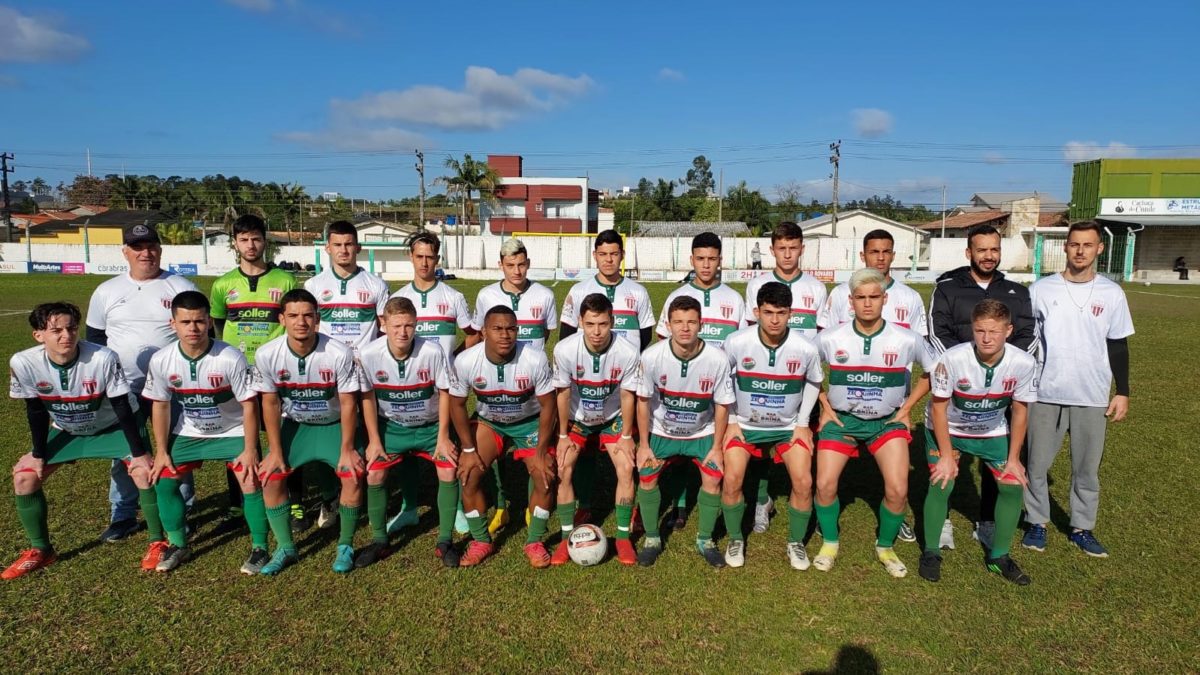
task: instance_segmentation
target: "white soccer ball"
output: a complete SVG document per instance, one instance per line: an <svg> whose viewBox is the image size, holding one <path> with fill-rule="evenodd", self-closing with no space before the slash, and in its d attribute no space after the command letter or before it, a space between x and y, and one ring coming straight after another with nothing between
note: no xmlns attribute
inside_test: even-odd
<svg viewBox="0 0 1200 675"><path fill-rule="evenodd" d="M1146 281L1145 280L1144 285L1148 287L1151 286L1151 282L1150 281Z"/></svg>
<svg viewBox="0 0 1200 675"><path fill-rule="evenodd" d="M605 557L607 550L607 539L603 532L598 526L591 524L584 524L574 529L569 536L567 543L569 556L574 562L581 566L591 566L600 563Z"/></svg>

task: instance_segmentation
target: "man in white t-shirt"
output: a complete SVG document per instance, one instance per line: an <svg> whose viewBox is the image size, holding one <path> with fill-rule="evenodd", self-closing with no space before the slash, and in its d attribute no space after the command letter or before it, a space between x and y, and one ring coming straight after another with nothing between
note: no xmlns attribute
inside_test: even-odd
<svg viewBox="0 0 1200 675"><path fill-rule="evenodd" d="M1042 278L1031 286L1031 297L1039 342L1040 372L1037 401L1030 406L1028 438L1028 487L1025 494L1026 521L1030 524L1021 544L1027 548L1042 552L1046 545L1046 525L1051 517L1047 475L1065 436L1069 434L1071 460L1070 541L1091 557L1107 557L1108 552L1094 536L1100 486L1099 477L1107 421L1118 422L1127 416L1129 401L1129 355L1127 339L1134 331L1126 297L1119 285L1097 274L1093 263L1104 248L1100 226L1093 221L1071 225L1065 246L1067 262L1064 272ZM1115 394L1110 398L1110 389L1115 379Z"/></svg>
<svg viewBox="0 0 1200 675"><path fill-rule="evenodd" d="M912 330L922 336L927 336L927 319L923 300L918 293L892 276L891 269L895 258L894 239L887 230L878 229L868 232L864 237L860 258L866 266L877 270L885 277L885 291L888 297L882 316L888 323ZM849 282L837 286L830 292L826 303L817 319L817 326L822 329L835 327L850 322L854 316L850 298Z"/></svg>

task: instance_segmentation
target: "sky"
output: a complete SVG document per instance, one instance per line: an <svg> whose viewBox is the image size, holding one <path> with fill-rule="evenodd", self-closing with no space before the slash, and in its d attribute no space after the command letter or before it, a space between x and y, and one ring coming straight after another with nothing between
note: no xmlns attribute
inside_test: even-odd
<svg viewBox="0 0 1200 675"><path fill-rule="evenodd" d="M1200 2L1148 0L1111 11L1098 2L893 2L487 3L487 10L438 3L293 0L253 0L0 2L0 150L15 154L13 180L69 181L92 161L92 172L193 176L220 173L261 181L298 182L312 194L328 191L374 200L417 194L414 148L424 149L427 181L443 174L446 157L522 154L526 175L589 176L593 187L619 189L643 177L681 179L697 154L704 154L726 187L744 181L773 199L785 185L798 187L806 200L830 195L829 143L841 140L841 200L884 194L940 209L943 185L952 206L981 191L1034 191L1069 200L1072 162L1101 157L1200 156L1200 71L1193 47Z"/></svg>

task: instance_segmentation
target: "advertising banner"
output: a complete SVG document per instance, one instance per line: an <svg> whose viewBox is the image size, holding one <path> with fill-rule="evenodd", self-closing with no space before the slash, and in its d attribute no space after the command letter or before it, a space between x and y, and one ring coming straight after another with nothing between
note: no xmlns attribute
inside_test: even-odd
<svg viewBox="0 0 1200 675"><path fill-rule="evenodd" d="M31 272L35 273L58 274L63 274L63 268L62 263L54 262L39 262L35 261L31 263Z"/></svg>
<svg viewBox="0 0 1200 675"><path fill-rule="evenodd" d="M197 264L191 263L187 263L183 264L170 264L169 267L170 271L177 274L185 276L197 276L199 272Z"/></svg>
<svg viewBox="0 0 1200 675"><path fill-rule="evenodd" d="M29 273L29 266L27 262L22 261L20 262L0 262L0 274Z"/></svg>
<svg viewBox="0 0 1200 675"><path fill-rule="evenodd" d="M86 273L85 264L76 262L66 262L62 264L62 273L72 275L82 275Z"/></svg>

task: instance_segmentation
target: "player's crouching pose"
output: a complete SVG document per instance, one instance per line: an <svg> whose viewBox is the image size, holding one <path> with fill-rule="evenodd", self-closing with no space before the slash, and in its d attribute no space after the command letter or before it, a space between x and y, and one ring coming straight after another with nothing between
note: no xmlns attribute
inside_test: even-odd
<svg viewBox="0 0 1200 675"><path fill-rule="evenodd" d="M938 531L947 513L949 496L954 486L962 452L983 459L995 477L999 493L996 506L995 533L985 561L988 569L1021 586L1031 581L1008 556L1023 506L1023 486L1028 484L1020 456L1027 427L1027 406L1036 400L1035 382L1037 363L1027 352L1005 344L1012 331L1010 310L1001 301L988 299L977 304L972 313L973 343L963 343L946 350L935 365L932 378L932 396L926 411L926 446L931 481L924 507L926 546L920 560L919 575L934 583L940 579L941 560L938 539L931 534ZM1011 409L1011 430L1005 415Z"/></svg>
<svg viewBox="0 0 1200 675"><path fill-rule="evenodd" d="M255 387L261 394L269 452L260 465L259 474L264 486L267 514L278 547L260 572L272 576L298 560L289 522L290 505L286 476L309 462L322 462L332 469L340 479L339 520L340 532L332 571L348 574L354 567L353 537L361 505L365 470L360 439L356 439L359 383L353 352L343 343L318 332L319 312L316 298L306 290L296 288L282 296L280 318L286 333L262 346L257 350Z"/></svg>
<svg viewBox="0 0 1200 675"><path fill-rule="evenodd" d="M856 271L849 281L850 302L854 313L854 320L820 333L817 342L821 357L830 367L828 390L821 395L822 411L817 450L816 512L824 542L813 564L820 571L830 571L838 554L839 478L849 459L858 456L858 445L863 443L876 460L884 481L884 497L879 508L880 521L876 549L878 559L893 577L905 577L907 570L892 548L903 519L907 495L911 409L929 390L928 374L934 363L922 336L883 319L881 313L887 300L884 276L872 267ZM906 399L911 363L919 362L926 372Z"/></svg>
<svg viewBox="0 0 1200 675"><path fill-rule="evenodd" d="M139 492L151 544L142 563L142 569L153 569L165 545L155 495L148 480L152 462L147 450L149 443L135 415L136 404L116 353L104 347L79 341L80 311L75 305L59 302L37 305L28 318L38 345L17 353L11 358L10 397L25 400L33 450L21 457L12 470L17 515L31 545L0 575L4 579L15 579L54 563L56 556L49 537L46 497L41 487L60 465L83 459L123 460Z"/></svg>
<svg viewBox="0 0 1200 675"><path fill-rule="evenodd" d="M451 413L456 433L464 439L458 473L462 486L462 501L473 541L460 561L461 566L476 566L495 551L485 521L486 503L481 484L484 476L505 450L511 448L515 459L524 461L532 481L530 501L531 516L524 552L534 569L550 566L550 557L541 541L550 515L551 493L556 481L556 467L550 444L556 418L556 403L549 365L542 349L517 340L518 328L516 313L506 305L494 305L480 320L484 341L461 353L455 360L456 378L451 384ZM470 390L475 391L477 419L473 429L467 414L466 401Z"/></svg>
<svg viewBox="0 0 1200 675"><path fill-rule="evenodd" d="M574 525L576 506L572 475L575 462L589 440L598 436L599 445L611 458L617 478L615 498L617 560L626 565L634 565L637 560L630 536L634 494L635 447L632 434L638 384L639 350L631 341L621 338L613 329L613 305L604 294L594 293L584 297L578 306L578 332L558 342L554 349L553 383L558 390L557 408L559 431L556 457L559 474L557 514L561 523L562 539L551 560L554 565L565 564L569 559L567 542Z"/></svg>
<svg viewBox="0 0 1200 675"><path fill-rule="evenodd" d="M713 567L722 568L726 563L712 540L712 533L721 509L720 487L723 470L723 445L728 419L728 406L734 403L728 359L722 350L701 340L701 305L695 298L681 295L673 299L666 310L671 337L647 349L642 356L642 377L638 391L638 427L640 442L637 458L641 483L638 493L638 506L646 536L637 562L644 566L652 566L663 550L658 523L661 501L658 479L665 459L677 456L691 458L701 471L701 488L698 496L699 518L696 544L698 552Z"/></svg>
<svg viewBox="0 0 1200 675"><path fill-rule="evenodd" d="M389 555L386 510L388 494L386 483L389 469L402 462L422 458L434 463L438 480L437 505L439 527L435 553L445 567L458 567L460 554L453 548L453 530L460 491L456 475L458 451L455 437L451 434L449 388L454 375L437 337L416 338L417 310L408 297L394 297L387 301L380 320L384 335L365 347L360 354L365 393L362 402L363 417L368 437L367 454L367 508L373 541L356 556L355 565L361 568Z"/></svg>
<svg viewBox="0 0 1200 675"><path fill-rule="evenodd" d="M791 289L783 283L769 282L760 286L754 299L756 324L740 330L726 339L725 348L734 377L736 410L725 436L722 506L729 539L725 556L726 563L735 568L744 565L744 538L741 521L746 507L743 495L743 483L751 457L764 461L770 458L785 465L792 483L789 501L789 532L787 554L791 567L805 571L810 565L803 541L811 516L812 504L811 466L813 450L812 433L808 425L824 377L817 347L799 332L788 329L793 299Z"/></svg>
<svg viewBox="0 0 1200 675"><path fill-rule="evenodd" d="M156 567L161 573L173 570L191 557L185 526L185 503L178 490L180 477L198 468L205 460L222 461L233 471L243 495L244 515L251 535L252 551L240 572L254 575L267 560L267 518L257 475L258 460L257 439L259 424L254 391L250 385L254 375L241 351L208 335L212 323L208 298L198 291L184 291L173 298L171 322L179 341L156 352L150 361L143 396L153 402L151 420L157 452L150 480L156 484L159 511L169 544Z"/></svg>

